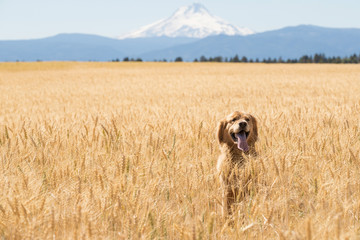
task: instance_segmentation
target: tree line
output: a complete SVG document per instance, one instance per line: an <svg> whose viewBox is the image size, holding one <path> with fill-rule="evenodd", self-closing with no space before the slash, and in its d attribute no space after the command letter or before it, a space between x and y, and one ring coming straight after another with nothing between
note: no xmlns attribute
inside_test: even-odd
<svg viewBox="0 0 360 240"><path fill-rule="evenodd" d="M328 57L324 54L315 54L313 55L304 55L300 58L286 59L280 58L282 57L276 58L265 58L261 59L257 58L253 59L254 58L248 58L245 56L239 57L239 55L235 55L234 57L221 57L223 56L209 57L202 56L199 58L195 58L192 62L223 62L242 63L240 62L247 63L254 63L252 62L259 63L326 63L347 64L349 63L356 64L360 63L360 55L354 54L348 57L339 57L341 56L333 57ZM141 62L144 61L140 58L133 59L135 58L124 57L123 62ZM178 57L174 59L174 62L183 62L183 57ZM154 62L168 62L167 58L160 60L154 60ZM114 62L120 62L119 58L112 60Z"/></svg>

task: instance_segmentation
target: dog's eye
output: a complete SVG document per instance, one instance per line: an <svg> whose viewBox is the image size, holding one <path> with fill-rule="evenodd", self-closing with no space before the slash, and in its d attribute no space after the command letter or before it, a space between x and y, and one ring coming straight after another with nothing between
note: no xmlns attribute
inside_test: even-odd
<svg viewBox="0 0 360 240"><path fill-rule="evenodd" d="M230 121L233 122L234 122L238 119L236 118L234 118Z"/></svg>
<svg viewBox="0 0 360 240"><path fill-rule="evenodd" d="M251 120L249 118L245 118L245 121L249 122Z"/></svg>

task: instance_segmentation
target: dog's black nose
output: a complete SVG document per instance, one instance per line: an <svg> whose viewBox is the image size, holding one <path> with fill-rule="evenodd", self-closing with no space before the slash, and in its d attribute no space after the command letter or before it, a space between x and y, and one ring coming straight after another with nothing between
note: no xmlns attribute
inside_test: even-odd
<svg viewBox="0 0 360 240"><path fill-rule="evenodd" d="M245 122L240 122L239 124L241 128L245 128L247 125L247 123Z"/></svg>

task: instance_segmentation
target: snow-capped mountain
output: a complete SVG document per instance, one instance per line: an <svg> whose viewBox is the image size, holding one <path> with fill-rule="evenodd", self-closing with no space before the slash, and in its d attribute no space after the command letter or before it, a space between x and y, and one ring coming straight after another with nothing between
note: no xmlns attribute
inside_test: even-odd
<svg viewBox="0 0 360 240"><path fill-rule="evenodd" d="M255 33L247 28L241 28L233 25L219 17L212 15L201 3L194 3L193 5L180 7L173 15L166 19L163 19L149 25L143 27L135 31L120 37L120 39L131 38L156 37L164 36L171 37L179 37L202 38L212 35L217 35L221 34L228 35L247 35Z"/></svg>

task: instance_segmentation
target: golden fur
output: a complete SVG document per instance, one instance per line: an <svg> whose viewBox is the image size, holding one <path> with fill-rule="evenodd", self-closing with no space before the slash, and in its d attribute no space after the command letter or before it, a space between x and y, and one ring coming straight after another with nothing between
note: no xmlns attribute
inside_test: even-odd
<svg viewBox="0 0 360 240"><path fill-rule="evenodd" d="M235 111L219 122L216 134L218 142L220 146L221 153L218 159L217 165L217 169L220 175L220 180L222 187L223 194L222 199L223 215L231 214L232 210L231 210L233 203L241 198L243 193L242 189L248 180L242 178L237 171L244 161L244 154L256 154L255 147L255 143L258 138L257 122L254 116L246 113ZM241 140L236 140L235 134L241 132L246 132L246 142L249 148L241 149L237 143Z"/></svg>

